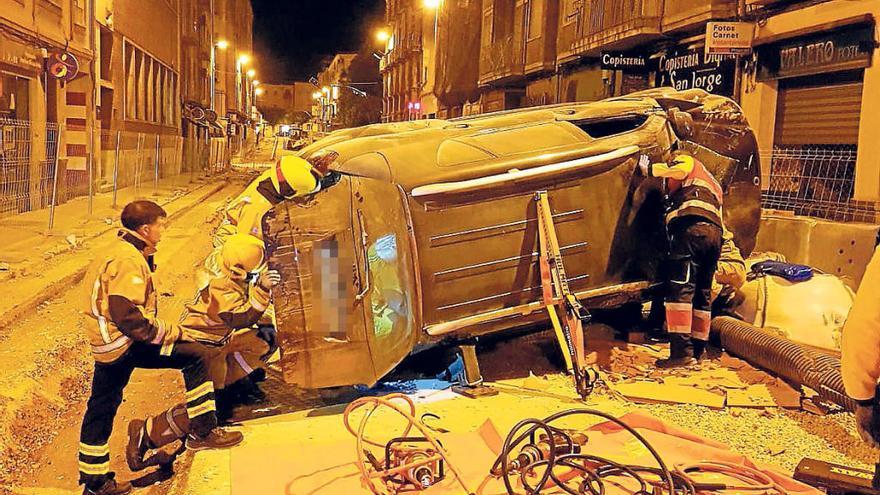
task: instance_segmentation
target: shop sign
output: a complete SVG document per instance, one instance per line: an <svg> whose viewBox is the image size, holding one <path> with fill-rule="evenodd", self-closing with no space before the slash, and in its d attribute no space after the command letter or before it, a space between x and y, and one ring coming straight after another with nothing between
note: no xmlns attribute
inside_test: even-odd
<svg viewBox="0 0 880 495"><path fill-rule="evenodd" d="M708 55L746 55L751 53L754 33L754 26L752 23L740 22L708 22L706 29L706 36L705 53Z"/></svg>
<svg viewBox="0 0 880 495"><path fill-rule="evenodd" d="M53 50L48 53L46 60L46 69L49 76L64 82L69 82L75 79L79 73L79 63L77 59L72 53L62 50Z"/></svg>
<svg viewBox="0 0 880 495"><path fill-rule="evenodd" d="M871 59L875 46L873 25L859 25L830 32L820 33L759 47L758 52L758 80L782 78L868 67L871 63Z"/></svg>
<svg viewBox="0 0 880 495"><path fill-rule="evenodd" d="M602 52L600 58L601 70L608 70L649 71L648 56L643 54L620 52Z"/></svg>
<svg viewBox="0 0 880 495"><path fill-rule="evenodd" d="M38 71L42 68L42 58L39 54L38 50L33 48L4 38L0 34L0 63L4 63L14 67L19 67L25 69L30 69Z"/></svg>
<svg viewBox="0 0 880 495"><path fill-rule="evenodd" d="M707 55L703 49L687 50L680 49L669 51L661 55L658 60L658 70L656 79L658 87L670 86L680 91L691 89L702 89L710 93L728 96L733 96L736 61L736 56Z"/></svg>

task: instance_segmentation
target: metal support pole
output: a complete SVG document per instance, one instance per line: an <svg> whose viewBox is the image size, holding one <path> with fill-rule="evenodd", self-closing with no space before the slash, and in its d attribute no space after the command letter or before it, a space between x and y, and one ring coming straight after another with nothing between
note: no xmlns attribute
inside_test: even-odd
<svg viewBox="0 0 880 495"><path fill-rule="evenodd" d="M59 160L58 160L61 138L61 128L59 124L56 134L55 152L53 160L54 164L53 171L53 181L49 217L48 229L51 230L54 225L55 207L57 200L58 175L58 166Z"/></svg>
<svg viewBox="0 0 880 495"><path fill-rule="evenodd" d="M113 194L112 207L117 208L118 177L120 145L121 131L117 130L116 136L115 153L113 176Z"/></svg>
<svg viewBox="0 0 880 495"><path fill-rule="evenodd" d="M156 146L155 163L154 186L154 194L158 194L159 181L160 165L160 134L157 133L156 138Z"/></svg>
<svg viewBox="0 0 880 495"><path fill-rule="evenodd" d="M142 164L142 155L143 149L144 137L143 133L138 133L138 140L136 157L135 172L134 182L135 190L138 190L140 187L140 179Z"/></svg>
<svg viewBox="0 0 880 495"><path fill-rule="evenodd" d="M90 149L88 167L88 215L91 216L93 212L94 192L94 156L95 152L94 137L94 125L91 125L89 135Z"/></svg>

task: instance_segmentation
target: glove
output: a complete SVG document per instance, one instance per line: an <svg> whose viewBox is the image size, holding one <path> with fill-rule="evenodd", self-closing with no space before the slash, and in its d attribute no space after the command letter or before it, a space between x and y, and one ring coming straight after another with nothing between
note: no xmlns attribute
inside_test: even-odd
<svg viewBox="0 0 880 495"><path fill-rule="evenodd" d="M650 158L644 154L640 156L638 164L638 168L641 174L646 177L650 177Z"/></svg>
<svg viewBox="0 0 880 495"><path fill-rule="evenodd" d="M266 270L260 274L258 280L257 284L266 291L270 291L274 287L278 285L281 281L280 273L276 270Z"/></svg>
<svg viewBox="0 0 880 495"><path fill-rule="evenodd" d="M272 326L260 326L257 331L257 335L269 345L269 350L259 359L266 361L278 349L277 338L277 330Z"/></svg>
<svg viewBox="0 0 880 495"><path fill-rule="evenodd" d="M880 436L877 428L878 422L875 418L875 411L874 406L858 405L855 411L855 416L858 432L863 441L875 448L880 447L880 442L877 441Z"/></svg>

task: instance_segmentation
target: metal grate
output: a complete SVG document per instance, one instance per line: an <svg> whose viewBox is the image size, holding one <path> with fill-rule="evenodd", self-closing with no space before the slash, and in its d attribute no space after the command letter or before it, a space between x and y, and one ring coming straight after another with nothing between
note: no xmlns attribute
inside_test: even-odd
<svg viewBox="0 0 880 495"><path fill-rule="evenodd" d="M27 121L0 118L0 217L4 217L43 208L49 205L55 165L55 157L57 153L59 130L57 124L47 124L43 131L44 147L41 151L33 141L36 129L32 129L31 123Z"/></svg>
<svg viewBox="0 0 880 495"><path fill-rule="evenodd" d="M770 163L769 185L762 198L762 206L766 209L785 210L800 215L840 221L862 221L873 222L876 212L876 203L853 200L857 151L856 145L810 145L806 146L776 146L769 156L762 157L765 163Z"/></svg>

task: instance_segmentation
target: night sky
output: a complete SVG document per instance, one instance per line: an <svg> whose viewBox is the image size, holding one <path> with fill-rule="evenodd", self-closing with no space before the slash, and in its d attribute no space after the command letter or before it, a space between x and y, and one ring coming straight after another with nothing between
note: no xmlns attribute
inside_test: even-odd
<svg viewBox="0 0 880 495"><path fill-rule="evenodd" d="M354 52L359 50L365 42L371 41L375 29L382 25L384 17L384 0L252 0L254 12L254 52L260 79L266 82L304 81L319 72L322 58L340 52Z"/></svg>

